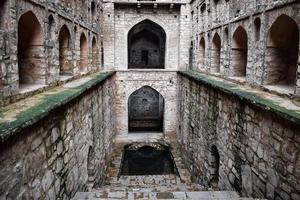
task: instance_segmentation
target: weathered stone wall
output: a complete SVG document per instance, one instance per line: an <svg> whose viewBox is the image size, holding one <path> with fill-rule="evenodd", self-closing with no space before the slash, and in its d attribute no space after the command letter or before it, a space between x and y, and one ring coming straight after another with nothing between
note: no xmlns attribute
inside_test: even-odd
<svg viewBox="0 0 300 200"><path fill-rule="evenodd" d="M21 17L25 14L31 12L38 22L37 27L41 28L42 51L38 52L33 49L35 58L38 58L38 65L34 62L27 63L23 70L30 72L30 68L35 67L37 71L33 74L38 81L36 88L43 87L49 85L54 85L67 78L60 73L59 52L59 35L61 28L65 25L69 31L70 37L69 43L70 49L69 55L70 63L70 77L80 75L79 64L80 66L80 37L83 32L88 41L87 72L101 69L101 31L100 27L102 22L102 1L96 0L81 1L76 4L74 0L68 1L42 1L34 0L30 1L20 0L3 0L0 4L0 88L0 101L8 101L5 97L16 95L14 98L19 98L16 94L24 93L25 85L20 88L20 77L22 72L17 65L22 66L22 60L18 58L18 45L22 45L18 38L18 33L22 31L18 24ZM96 42L96 55L92 51L92 44L93 38ZM33 23L31 18L25 26ZM93 64L93 56L98 60ZM30 31L25 28L24 32L27 33ZM36 32L35 28L32 32Z"/></svg>
<svg viewBox="0 0 300 200"><path fill-rule="evenodd" d="M170 8L169 4L164 5L160 4L155 7L149 2L150 4L144 4L139 8L134 4L129 4L111 1L112 2L106 2L102 5L105 7L104 12L104 30L105 66L106 69L110 69L114 67L115 70L124 70L128 69L128 33L135 25L147 19L157 24L163 28L166 34L165 68L171 70L186 69L188 65L188 49L190 38L190 8L188 3L182 2L182 5L173 4ZM156 3L161 3L164 1L160 1Z"/></svg>
<svg viewBox="0 0 300 200"><path fill-rule="evenodd" d="M216 163L216 159L214 147L217 149L219 156L218 188L222 190L235 190L240 192L245 196L273 199L300 199L299 183L300 177L300 150L300 125L282 118L275 114L261 109L253 104L229 93L228 94L217 88L227 86L217 86L215 88L208 84L198 82L191 78L180 76L178 82L180 86L179 93L179 106L178 111L179 115L178 140L182 149L182 154L193 175L194 180L206 186L214 186Z"/></svg>
<svg viewBox="0 0 300 200"><path fill-rule="evenodd" d="M226 0L196 0L191 3L192 11L192 69L214 74L239 81L261 86L272 90L290 94L299 95L299 57L300 18L299 14L300 10L300 6L299 1L291 0L269 1L243 0L228 1ZM295 44L298 49L294 50L293 57L289 57L289 61L294 60L292 64L285 61L289 66L281 65L280 57L285 58L288 56L281 56L279 52L273 53L271 48L269 48L270 38L274 33L270 33L271 28L275 23L282 16L289 18L282 27L277 26L274 32L280 33L282 38ZM236 52L236 42L234 39L234 33L239 27L245 30L246 34L247 47L246 54L246 75L235 74L236 67L242 65L241 56L235 56ZM219 60L220 64L220 71L216 72L215 70L213 37L219 36L221 40L220 56ZM286 72L291 65L294 66L292 72L286 74L289 78L285 78L287 83L291 77L293 79L289 84L275 79L284 77ZM289 34L289 21L294 24L293 33L297 37L291 36L284 37ZM270 76L274 76L278 76L272 79L276 80L272 82L268 80ZM200 42L202 38L205 44L203 48ZM283 89L278 89L283 85L287 86ZM286 47L284 51L291 51ZM271 88L269 85L276 86ZM205 51L204 56L201 54ZM273 50L276 51L277 46Z"/></svg>
<svg viewBox="0 0 300 200"><path fill-rule="evenodd" d="M144 86L149 86L161 94L164 99L164 124L163 131L165 140L171 140L176 137L177 101L177 76L176 72L138 70L134 71L132 70L130 71L123 71L117 72L116 79L116 117L115 115L116 123L116 137L121 139L125 139L129 137L130 133L128 133L128 100L131 94Z"/></svg>
<svg viewBox="0 0 300 200"><path fill-rule="evenodd" d="M45 118L32 125L4 142L0 143L0 199L69 199L74 195L76 191L85 191L89 186L101 184L106 174L106 169L112 153L114 136L114 102L115 82L114 77L110 77L101 84L98 84L67 104L56 109L47 114Z"/></svg>

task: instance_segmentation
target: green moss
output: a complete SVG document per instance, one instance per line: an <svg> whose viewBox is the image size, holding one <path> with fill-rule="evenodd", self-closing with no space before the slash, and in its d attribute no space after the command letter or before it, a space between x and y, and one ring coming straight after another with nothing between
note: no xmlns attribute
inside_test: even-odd
<svg viewBox="0 0 300 200"><path fill-rule="evenodd" d="M4 122L0 123L0 142L5 140L16 133L23 128L24 128L33 124L47 115L51 111L61 106L66 104L80 95L90 88L102 82L109 77L115 73L113 72L106 72L104 73L97 73L91 80L76 87L67 89L62 88L61 91L54 89L53 91L57 92L53 94L41 94L43 96L40 102L32 107L22 112L18 113L13 121L9 122ZM5 116L5 111L0 112L0 116Z"/></svg>
<svg viewBox="0 0 300 200"><path fill-rule="evenodd" d="M192 71L183 71L185 72L180 72L178 73L188 78L202 83L216 89L220 90L225 93L233 95L238 98L242 100L246 101L262 109L273 112L284 118L289 120L298 124L300 124L300 113L294 110L291 110L281 106L275 102L273 101L257 95L253 93L252 92L237 88L237 84L225 82L217 80L212 79L207 75L208 76Z"/></svg>

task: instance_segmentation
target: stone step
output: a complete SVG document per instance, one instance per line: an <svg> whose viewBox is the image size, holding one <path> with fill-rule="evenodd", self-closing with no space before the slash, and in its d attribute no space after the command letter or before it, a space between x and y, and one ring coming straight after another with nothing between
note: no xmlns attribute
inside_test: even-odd
<svg viewBox="0 0 300 200"><path fill-rule="evenodd" d="M142 191L144 190L138 191L139 190L130 192L126 191L109 192L101 191L103 192L98 191L94 192L78 192L72 200L105 200L114 199L114 200L121 199L126 200L126 199L130 200L141 199L148 200L152 200L161 199L159 200L167 199L171 200L171 199L194 200L247 200L251 200L251 198L241 198L236 192L232 191L212 191L190 192L158 192Z"/></svg>
<svg viewBox="0 0 300 200"><path fill-rule="evenodd" d="M156 192L170 192L181 191L185 192L192 191L202 191L204 190L203 186L195 184L191 185L187 185L180 183L181 184L173 185L174 184L166 185L151 185L137 186L133 186L113 185L107 185L100 188L95 188L89 191L100 191L113 192L117 191L124 192L126 191L131 192L139 191Z"/></svg>
<svg viewBox="0 0 300 200"><path fill-rule="evenodd" d="M169 184L175 185L179 183L181 183L181 181L179 177L175 175L148 175L146 176L120 176L119 178L115 177L110 177L107 182L108 184L113 185L133 186L155 185L161 185L159 186L167 185L171 185Z"/></svg>

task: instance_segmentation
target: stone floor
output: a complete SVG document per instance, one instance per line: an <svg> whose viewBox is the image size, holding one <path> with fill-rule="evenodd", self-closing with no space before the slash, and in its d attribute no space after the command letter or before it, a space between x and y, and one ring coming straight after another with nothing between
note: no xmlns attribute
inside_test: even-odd
<svg viewBox="0 0 300 200"><path fill-rule="evenodd" d="M208 191L208 189L200 185L192 183L191 179L191 175L184 165L179 155L180 154L173 149L171 149L172 154L178 171L178 175L173 174L165 175L130 176L119 176L119 170L121 165L123 145L118 145L115 149L111 165L109 169L108 175L104 186L98 188L90 187L89 192L78 192L73 199L76 200L83 200L87 199L94 200L102 200L107 199L111 200L124 199L133 200L137 199L141 200L170 199L190 199L194 200L198 199L205 200L245 200L248 198L241 198L235 191Z"/></svg>

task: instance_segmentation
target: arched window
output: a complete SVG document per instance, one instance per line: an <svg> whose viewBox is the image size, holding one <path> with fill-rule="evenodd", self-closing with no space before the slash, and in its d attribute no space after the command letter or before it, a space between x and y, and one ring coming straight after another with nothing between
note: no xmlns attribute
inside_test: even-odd
<svg viewBox="0 0 300 200"><path fill-rule="evenodd" d="M267 42L266 64L265 77L264 84L275 85L282 85L291 86L295 85L296 81L296 75L298 58L299 44L299 31L298 27L296 23L293 19L286 15L282 15L278 17L271 27L269 31Z"/></svg>
<svg viewBox="0 0 300 200"><path fill-rule="evenodd" d="M240 26L236 29L236 30L233 35L232 45L231 54L231 66L232 76L239 77L245 77L246 75L247 60L248 46L248 38L245 29Z"/></svg>
<svg viewBox="0 0 300 200"><path fill-rule="evenodd" d="M155 23L149 20L144 20L136 25L129 31L128 36L128 68L131 69L137 68L144 69L154 68L163 69L165 66L165 54L166 36L165 32L162 27Z"/></svg>
<svg viewBox="0 0 300 200"><path fill-rule="evenodd" d="M221 47L221 39L217 32L213 38L212 44L211 61L211 71L217 73L221 72L220 71L220 63Z"/></svg>
<svg viewBox="0 0 300 200"><path fill-rule="evenodd" d="M40 68L45 64L44 53L44 39L42 29L40 24L33 12L29 11L21 16L18 23L18 59L19 77L19 81L20 87L31 84L45 84L45 70Z"/></svg>
<svg viewBox="0 0 300 200"><path fill-rule="evenodd" d="M138 132L142 131L143 132L147 131L162 132L163 130L164 108L164 99L161 94L152 88L148 86L144 86L131 94L128 100L128 124L129 132Z"/></svg>
<svg viewBox="0 0 300 200"><path fill-rule="evenodd" d="M84 33L82 33L80 39L80 71L83 72L87 72L88 68L88 44L87 39Z"/></svg>
<svg viewBox="0 0 300 200"><path fill-rule="evenodd" d="M71 65L72 59L71 40L71 36L68 27L65 25L63 25L59 33L59 59L60 71L60 75L72 75L72 69Z"/></svg>

